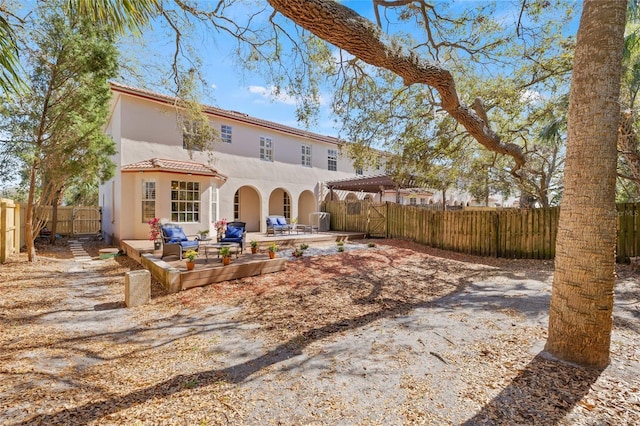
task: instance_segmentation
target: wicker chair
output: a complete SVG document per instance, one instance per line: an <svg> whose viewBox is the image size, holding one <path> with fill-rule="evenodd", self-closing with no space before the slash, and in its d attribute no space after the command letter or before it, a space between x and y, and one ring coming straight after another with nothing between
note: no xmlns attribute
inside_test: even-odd
<svg viewBox="0 0 640 426"><path fill-rule="evenodd" d="M220 242L232 242L240 244L240 249L242 254L244 249L246 236L246 223L239 221L228 222L224 237L220 238Z"/></svg>
<svg viewBox="0 0 640 426"><path fill-rule="evenodd" d="M199 240L189 240L187 236L179 225L169 224L164 224L162 227L163 249L161 259L167 256L178 256L179 259L182 259L182 254L188 250L194 250L198 251L199 245Z"/></svg>

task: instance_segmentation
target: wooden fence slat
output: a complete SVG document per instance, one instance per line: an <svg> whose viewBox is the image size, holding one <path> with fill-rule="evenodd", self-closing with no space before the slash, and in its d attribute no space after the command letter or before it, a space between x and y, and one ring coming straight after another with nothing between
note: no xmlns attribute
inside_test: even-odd
<svg viewBox="0 0 640 426"><path fill-rule="evenodd" d="M559 207L532 209L486 209L453 211L428 209L417 206L410 206L387 202L375 205L369 202L356 202L328 201L322 203L322 209L331 215L331 229L336 230L368 233L372 230L371 209L375 208L384 216L376 226L382 225L382 234L390 238L403 238L436 248L478 255L512 258L554 259L559 216ZM618 259L640 256L640 204L618 204L617 250ZM376 212L376 218L381 214Z"/></svg>

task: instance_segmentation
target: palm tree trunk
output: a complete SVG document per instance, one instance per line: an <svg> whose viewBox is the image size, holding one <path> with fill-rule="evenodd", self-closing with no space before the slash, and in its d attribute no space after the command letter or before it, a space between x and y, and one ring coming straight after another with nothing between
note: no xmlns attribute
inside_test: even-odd
<svg viewBox="0 0 640 426"><path fill-rule="evenodd" d="M598 0L585 0L577 39L570 95L567 148L563 197L560 214L549 322L549 336L545 348L550 354L567 361L601 369L609 363L609 355L612 320L617 215L615 207L616 151L617 134L620 115L619 100L623 41L627 0L613 0L604 3Z"/></svg>

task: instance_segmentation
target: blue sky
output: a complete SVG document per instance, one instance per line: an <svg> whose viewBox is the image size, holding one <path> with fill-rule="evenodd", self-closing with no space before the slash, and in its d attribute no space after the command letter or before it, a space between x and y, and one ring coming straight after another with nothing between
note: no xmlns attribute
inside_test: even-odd
<svg viewBox="0 0 640 426"><path fill-rule="evenodd" d="M202 67L209 91L202 99L204 103L214 105L224 109L239 111L260 118L296 127L304 127L296 121L295 108L295 100L285 96L276 97L260 74L243 71L234 63L231 42L210 30L207 26L203 26L191 38L202 61ZM318 124L308 129L326 135L337 135L339 129L335 124L326 104L331 98L331 94L328 90L323 97L326 101L319 111ZM158 54L168 58L172 55L174 46L172 38L160 36L158 31L145 33L145 38L151 42ZM496 12L511 24L517 20L519 1L499 1ZM354 0L341 2L367 18L374 19L371 0ZM454 8L466 6L477 1L464 0L455 3L443 2Z"/></svg>

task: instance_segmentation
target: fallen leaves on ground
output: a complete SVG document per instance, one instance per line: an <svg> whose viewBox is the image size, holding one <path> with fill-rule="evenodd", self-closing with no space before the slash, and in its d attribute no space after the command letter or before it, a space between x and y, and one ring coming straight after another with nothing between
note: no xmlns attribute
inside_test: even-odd
<svg viewBox="0 0 640 426"><path fill-rule="evenodd" d="M248 377L239 369L231 370L216 346L222 338L207 328L217 318L210 309L220 306L235 306L233 316L224 321L260 325L246 330L254 339L266 342L265 351L321 352L322 346L388 319L401 317L465 290L475 282L503 274L513 277L549 277L554 264L547 261L488 259L430 249L406 241L378 241L377 247L324 256L305 257L289 262L284 272L220 283L170 295L154 280L151 304L123 310L122 293L125 272L142 267L125 256L107 260L81 274L68 272L73 260L65 240L55 246L39 245L39 262L30 265L23 254L13 256L0 269L3 295L0 299L0 366L0 424L251 424L253 406L265 403L274 410L272 419L296 419L275 404L278 395L252 395L244 384ZM515 308L501 310L514 325L510 331L488 319L480 325L495 332L490 339L461 347L446 337L446 330L438 332L449 342L447 351L425 351L443 370L421 377L404 372L397 391L403 395L393 414L405 424L450 424L455 419L467 419L467 424L640 424L640 386L636 378L605 369L603 374L553 361L531 352L532 342L545 340L546 328L525 323L523 314ZM612 351L617 365L638 364L640 355L636 324L619 323ZM334 424L348 408L338 396L329 394L319 395L317 424ZM411 346L398 350L384 344L371 346L371 354L389 356L402 373L412 362ZM640 300L635 274L629 268L619 267L618 275L636 284L626 296L632 305ZM259 360L248 360L246 374L270 374L274 364L251 365ZM450 405L442 403L443 388L457 389ZM461 323L477 321L463 311L450 314ZM84 243L85 248L96 258L100 242ZM356 418L353 423L372 424L371 418ZM280 371L273 381L286 376L287 371ZM266 402L254 398L275 398Z"/></svg>

